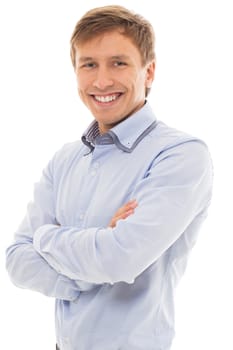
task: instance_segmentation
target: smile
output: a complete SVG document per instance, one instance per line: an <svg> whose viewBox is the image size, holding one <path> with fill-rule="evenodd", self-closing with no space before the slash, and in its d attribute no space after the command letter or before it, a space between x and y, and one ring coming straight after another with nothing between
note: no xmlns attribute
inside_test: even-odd
<svg viewBox="0 0 233 350"><path fill-rule="evenodd" d="M99 95L93 95L94 99L99 102L104 103L108 103L116 100L121 95L120 93L116 93L116 94L107 95L103 96Z"/></svg>

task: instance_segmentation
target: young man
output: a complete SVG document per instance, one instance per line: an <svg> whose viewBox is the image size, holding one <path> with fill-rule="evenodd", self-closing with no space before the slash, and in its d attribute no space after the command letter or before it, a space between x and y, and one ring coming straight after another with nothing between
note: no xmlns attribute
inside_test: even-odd
<svg viewBox="0 0 233 350"><path fill-rule="evenodd" d="M76 25L71 41L71 56L75 71L80 98L92 113L94 120L82 137L82 141L67 144L57 152L44 171L40 182L36 185L34 200L29 206L27 215L16 233L14 243L7 249L7 267L12 280L18 286L38 291L46 295L56 298L56 334L58 347L62 350L169 350L174 336L174 290L185 269L188 255L196 240L199 229L206 216L211 197L212 179L212 166L207 147L201 140L171 128L156 119L150 106L146 99L153 81L155 68L154 37L152 26L144 19L120 6L108 6L91 10L84 15Z"/></svg>

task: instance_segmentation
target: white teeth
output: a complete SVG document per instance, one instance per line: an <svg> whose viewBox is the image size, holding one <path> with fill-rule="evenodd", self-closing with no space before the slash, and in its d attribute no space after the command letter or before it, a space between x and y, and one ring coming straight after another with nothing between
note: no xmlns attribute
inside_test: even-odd
<svg viewBox="0 0 233 350"><path fill-rule="evenodd" d="M94 96L96 100L103 103L108 102L110 102L116 100L117 96L117 95L100 96L95 96L97 95Z"/></svg>

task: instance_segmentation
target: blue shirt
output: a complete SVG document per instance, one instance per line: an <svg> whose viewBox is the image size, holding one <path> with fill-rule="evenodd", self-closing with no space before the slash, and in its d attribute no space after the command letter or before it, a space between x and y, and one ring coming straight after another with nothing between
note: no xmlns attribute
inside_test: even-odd
<svg viewBox="0 0 233 350"><path fill-rule="evenodd" d="M98 135L95 121L83 136L82 141L67 144L57 152L44 171L40 182L36 184L33 202L29 204L27 214L15 235L15 242L7 249L7 268L13 283L22 288L28 288L56 298L56 330L57 342L62 350L166 350L170 349L174 333L174 290L185 269L189 253L196 241L199 229L206 216L211 197L212 179L212 165L207 147L201 140L169 127L156 119L148 103L143 108L113 128L105 135ZM136 199L138 203L135 213L124 220L119 220L114 228L107 227L116 210L131 199Z"/></svg>

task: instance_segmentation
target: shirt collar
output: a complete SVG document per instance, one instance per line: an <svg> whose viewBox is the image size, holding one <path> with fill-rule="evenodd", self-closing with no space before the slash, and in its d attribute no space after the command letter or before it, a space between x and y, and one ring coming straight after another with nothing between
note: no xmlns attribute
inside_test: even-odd
<svg viewBox="0 0 233 350"><path fill-rule="evenodd" d="M152 129L154 129L157 123L156 118L148 102L144 106L131 116L115 126L106 133L107 134L100 135L97 122L93 121L83 135L82 140L85 145L89 147L91 153L94 149L95 145L99 145L114 144L120 149L124 151L129 153L133 151L137 145Z"/></svg>

